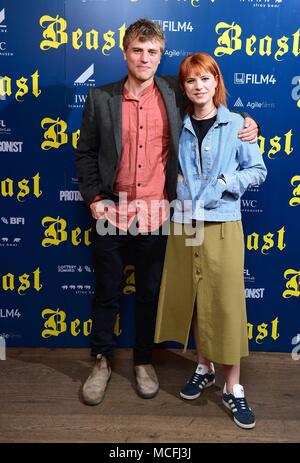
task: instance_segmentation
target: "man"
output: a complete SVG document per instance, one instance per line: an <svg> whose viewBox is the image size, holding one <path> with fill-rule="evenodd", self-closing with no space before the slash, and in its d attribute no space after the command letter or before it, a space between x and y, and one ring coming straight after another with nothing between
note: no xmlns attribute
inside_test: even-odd
<svg viewBox="0 0 300 463"><path fill-rule="evenodd" d="M111 361L115 344L114 335L115 317L119 310L123 276L123 251L129 249L135 265L136 292L134 361L138 395L144 398L153 398L160 388L157 377L151 362L157 304L167 236L162 233L162 226L168 217L167 207L162 207L159 215L151 213L151 205L156 201L175 200L178 165L178 147L184 104L184 99L176 78L154 77L164 49L165 40L161 27L149 20L141 19L129 26L123 40L124 54L128 69L128 76L120 81L91 90L86 102L77 153L76 162L80 191L95 220L92 236L92 248L96 279L96 292L93 308L92 349L90 354L96 358L94 369L82 387L82 398L85 404L96 405L102 401L111 373ZM96 220L105 216L119 233L113 234L97 233ZM248 129L244 131L243 141L256 139L257 127L254 121L246 119ZM124 194L134 207L123 209ZM113 200L115 205L112 211L107 211L107 200ZM144 208L144 214L137 213L141 202ZM130 233L132 226L137 227L138 233Z"/></svg>

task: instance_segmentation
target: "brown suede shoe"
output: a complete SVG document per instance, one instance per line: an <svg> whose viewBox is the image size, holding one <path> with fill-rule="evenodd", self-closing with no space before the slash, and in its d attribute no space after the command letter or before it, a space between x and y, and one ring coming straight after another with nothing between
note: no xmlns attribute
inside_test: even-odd
<svg viewBox="0 0 300 463"><path fill-rule="evenodd" d="M111 370L109 362L102 354L97 354L95 365L91 374L87 379L84 384L82 388L82 394L81 392L83 402L88 405L97 405L103 400L106 388L111 376Z"/></svg>
<svg viewBox="0 0 300 463"><path fill-rule="evenodd" d="M159 390L159 384L157 376L155 370L151 364L146 364L144 365L139 365L135 366L135 371L137 387L137 391L140 397L147 399L154 398L157 394Z"/></svg>

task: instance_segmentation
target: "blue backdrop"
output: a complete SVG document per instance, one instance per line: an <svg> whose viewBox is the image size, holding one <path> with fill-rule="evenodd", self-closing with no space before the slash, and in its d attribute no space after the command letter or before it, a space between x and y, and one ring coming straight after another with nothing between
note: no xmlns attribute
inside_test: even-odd
<svg viewBox="0 0 300 463"><path fill-rule="evenodd" d="M75 148L77 142L83 105L90 87L120 79L126 72L121 46L125 28L138 18L147 17L161 23L167 38L166 49L158 74L177 74L179 62L190 52L205 51L215 56L221 68L229 94L230 109L246 111L259 121L263 132L259 142L269 173L266 183L259 189L248 190L242 199L246 249L245 276L250 350L290 351L297 342L296 336L300 329L299 297L300 293L299 224L300 198L299 135L300 90L300 74L297 62L300 52L300 0L26 0L0 0L0 152L1 160L0 183L0 336L4 337L8 346L80 347L88 346L91 327L90 312L94 280L89 250L91 218L80 197L74 166ZM134 301L134 269L129 260L125 270L126 279L121 313L116 322L115 330L120 346L130 346L132 341L132 312Z"/></svg>

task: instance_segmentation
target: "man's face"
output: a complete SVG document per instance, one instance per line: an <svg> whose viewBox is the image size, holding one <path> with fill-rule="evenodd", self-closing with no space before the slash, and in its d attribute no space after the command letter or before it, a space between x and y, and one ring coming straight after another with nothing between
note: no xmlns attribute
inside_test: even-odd
<svg viewBox="0 0 300 463"><path fill-rule="evenodd" d="M136 38L130 42L127 49L124 53L124 57L127 63L128 69L128 75L134 78L142 83L152 79L155 73L160 62L161 56L161 47L162 45L160 41L155 39L143 42L138 39L140 38Z"/></svg>

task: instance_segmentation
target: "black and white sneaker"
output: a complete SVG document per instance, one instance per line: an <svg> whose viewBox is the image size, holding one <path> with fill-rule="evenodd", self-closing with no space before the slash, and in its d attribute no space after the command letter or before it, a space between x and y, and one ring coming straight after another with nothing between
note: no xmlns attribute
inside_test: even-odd
<svg viewBox="0 0 300 463"><path fill-rule="evenodd" d="M235 423L242 428L246 429L250 429L255 427L256 422L255 417L245 398L243 386L239 384L235 384L233 387L233 394L229 393L228 395L226 388L226 383L223 390L223 404L232 412L233 418Z"/></svg>
<svg viewBox="0 0 300 463"><path fill-rule="evenodd" d="M182 388L180 392L180 396L185 399L190 400L195 399L199 397L203 389L209 387L215 383L215 373L212 368L211 372L207 366L202 364L198 364L197 368L192 377L188 381Z"/></svg>

